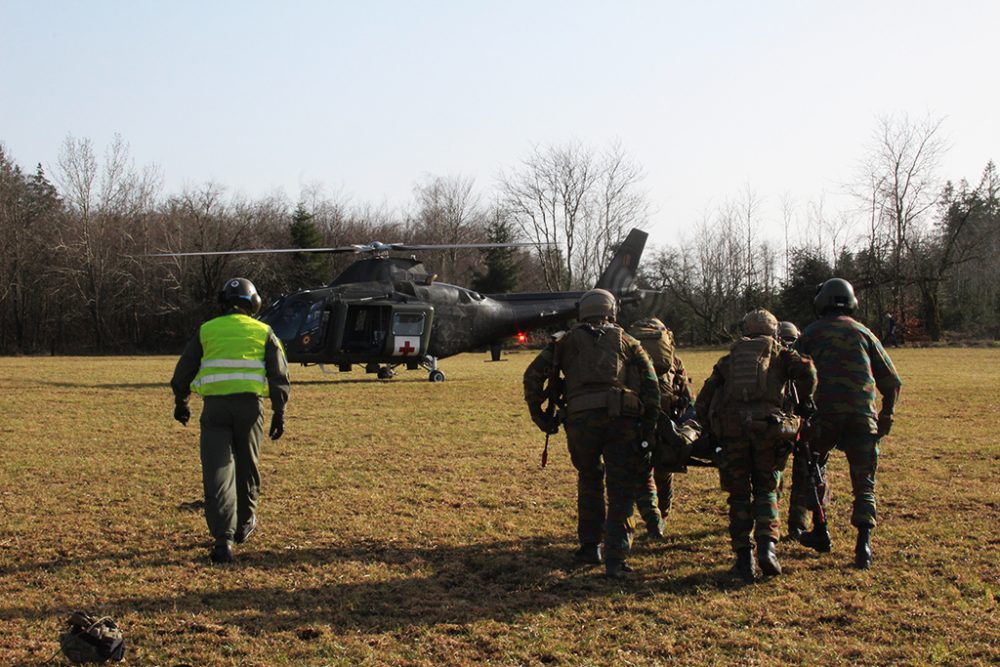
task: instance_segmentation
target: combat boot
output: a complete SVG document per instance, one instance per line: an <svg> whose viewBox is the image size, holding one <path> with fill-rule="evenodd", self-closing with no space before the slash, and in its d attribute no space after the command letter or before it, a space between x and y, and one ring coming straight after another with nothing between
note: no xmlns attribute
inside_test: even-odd
<svg viewBox="0 0 1000 667"><path fill-rule="evenodd" d="M656 541L663 541L664 535L665 523L657 511L655 522L647 522L646 529L647 537Z"/></svg>
<svg viewBox="0 0 1000 667"><path fill-rule="evenodd" d="M600 545L595 543L582 544L574 554L576 561L583 564L598 565L603 562Z"/></svg>
<svg viewBox="0 0 1000 667"><path fill-rule="evenodd" d="M229 541L224 539L217 539L215 544L210 554L210 560L214 563L230 563L234 561L234 555Z"/></svg>
<svg viewBox="0 0 1000 667"><path fill-rule="evenodd" d="M873 555L870 541L871 531L871 527L859 527L855 551L855 566L859 569L867 569L871 568Z"/></svg>
<svg viewBox="0 0 1000 667"><path fill-rule="evenodd" d="M801 536L807 532L806 526L796 522L789 521L787 525L786 533L783 539L789 541L796 542L800 540Z"/></svg>
<svg viewBox="0 0 1000 667"><path fill-rule="evenodd" d="M829 553L831 550L831 541L829 532L826 524L815 524L812 531L810 531L802 534L799 539L800 543L804 546L811 548L820 553Z"/></svg>
<svg viewBox="0 0 1000 667"><path fill-rule="evenodd" d="M610 579L620 579L625 578L635 570L624 560L609 560L607 563L605 576Z"/></svg>
<svg viewBox="0 0 1000 667"><path fill-rule="evenodd" d="M741 578L744 582L751 583L755 580L755 571L752 554L750 546L736 550L736 560L732 572Z"/></svg>
<svg viewBox="0 0 1000 667"><path fill-rule="evenodd" d="M238 530L234 540L236 544L244 544L254 532L257 526L257 522L256 515L251 515L250 519L244 524Z"/></svg>
<svg viewBox="0 0 1000 667"><path fill-rule="evenodd" d="M764 576L777 576L781 574L781 567L776 555L775 546L775 541L767 537L758 539L757 552L757 561Z"/></svg>

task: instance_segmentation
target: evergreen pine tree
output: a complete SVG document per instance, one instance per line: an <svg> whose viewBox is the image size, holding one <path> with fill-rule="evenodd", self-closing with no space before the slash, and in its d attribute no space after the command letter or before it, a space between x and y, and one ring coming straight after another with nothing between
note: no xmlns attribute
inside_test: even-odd
<svg viewBox="0 0 1000 667"><path fill-rule="evenodd" d="M504 293L513 291L517 284L517 265L514 255L514 250L510 248L490 248L482 251L485 257L486 273L475 272L472 282L473 289L483 293ZM497 210L494 214L493 219L487 226L487 237L489 243L509 243L513 241L513 230L510 222Z"/></svg>
<svg viewBox="0 0 1000 667"><path fill-rule="evenodd" d="M289 283L293 288L301 288L312 287L326 283L329 279L328 261L325 255L317 253L293 253L291 261L291 273ZM300 248L315 248L322 247L323 236L320 230L312 220L314 216L307 211L304 204L300 202L293 213L291 225L289 229L293 247Z"/></svg>

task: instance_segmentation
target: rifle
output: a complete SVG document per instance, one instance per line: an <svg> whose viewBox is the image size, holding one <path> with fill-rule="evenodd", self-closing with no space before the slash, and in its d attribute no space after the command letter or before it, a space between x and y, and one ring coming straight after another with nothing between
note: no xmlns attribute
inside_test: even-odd
<svg viewBox="0 0 1000 667"><path fill-rule="evenodd" d="M551 371L548 380L546 393L548 402L544 411L550 422L556 425L556 429L562 420L561 397L563 390L563 381L559 376L559 368L553 363ZM546 431L544 448L541 457L541 467L545 468L547 464L550 433Z"/></svg>
<svg viewBox="0 0 1000 667"><path fill-rule="evenodd" d="M789 381L790 392L793 398L797 410L803 418L803 422L795 438L795 444L796 456L804 456L806 461L808 488L810 492L810 500L815 510L815 522L821 525L825 525L827 521L822 501L826 491L826 481L822 473L822 468L819 461L819 456L812 449L807 441L801 438L802 431L806 429L812 417L801 414L802 410L796 386L793 381Z"/></svg>

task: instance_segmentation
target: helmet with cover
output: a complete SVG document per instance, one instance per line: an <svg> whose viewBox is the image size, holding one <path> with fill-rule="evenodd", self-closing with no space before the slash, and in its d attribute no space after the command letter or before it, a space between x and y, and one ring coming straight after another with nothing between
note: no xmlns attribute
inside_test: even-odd
<svg viewBox="0 0 1000 667"><path fill-rule="evenodd" d="M606 319L614 322L617 315L617 301L614 295L607 290L594 288L590 290L583 295L578 303L578 318L582 321Z"/></svg>
<svg viewBox="0 0 1000 667"><path fill-rule="evenodd" d="M798 339L800 332L796 325L794 323L787 321L780 321L778 328L778 334L780 339L785 343L789 345L793 344Z"/></svg>
<svg viewBox="0 0 1000 667"><path fill-rule="evenodd" d="M764 335L777 336L778 322L775 316L765 309L757 309L747 313L742 320L742 331L744 335L750 337Z"/></svg>

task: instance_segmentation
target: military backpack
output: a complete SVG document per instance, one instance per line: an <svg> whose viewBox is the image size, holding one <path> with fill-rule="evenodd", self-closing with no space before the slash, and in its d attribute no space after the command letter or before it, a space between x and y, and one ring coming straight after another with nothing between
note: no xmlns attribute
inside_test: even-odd
<svg viewBox="0 0 1000 667"><path fill-rule="evenodd" d="M674 362L675 342L671 331L658 321L653 318L648 318L637 321L630 326L628 333L639 341L652 361L656 371L657 375L672 373ZM668 379L671 386L673 377Z"/></svg>
<svg viewBox="0 0 1000 667"><path fill-rule="evenodd" d="M760 401L780 407L782 402L781 385L774 386L774 382L769 382L770 366L773 360L780 352L780 344L772 337L742 338L732 346L729 356L729 374L723 386L723 404L729 406L740 403L748 404Z"/></svg>

